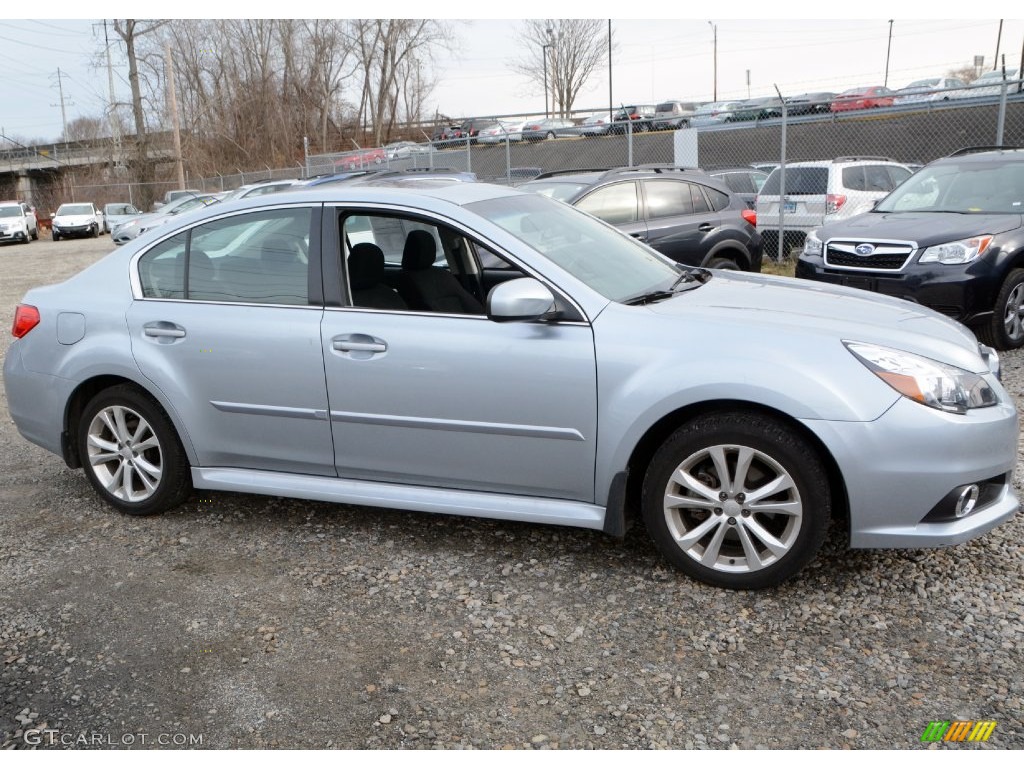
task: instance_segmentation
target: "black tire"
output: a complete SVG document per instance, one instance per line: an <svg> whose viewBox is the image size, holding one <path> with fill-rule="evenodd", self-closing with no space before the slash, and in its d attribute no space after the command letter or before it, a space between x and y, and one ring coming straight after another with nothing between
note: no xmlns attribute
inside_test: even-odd
<svg viewBox="0 0 1024 768"><path fill-rule="evenodd" d="M731 270L735 271L741 269L737 262L727 257L713 257L705 266L710 269Z"/></svg>
<svg viewBox="0 0 1024 768"><path fill-rule="evenodd" d="M60 240L60 236L56 231L52 231L52 240L55 242Z"/></svg>
<svg viewBox="0 0 1024 768"><path fill-rule="evenodd" d="M552 131L549 131L546 135L545 139L552 139L556 138L556 134Z"/></svg>
<svg viewBox="0 0 1024 768"><path fill-rule="evenodd" d="M987 344L1000 350L1018 349L1024 345L1024 269L1014 269L1007 276L1002 285L996 298L991 319L986 323L974 329L980 340Z"/></svg>
<svg viewBox="0 0 1024 768"><path fill-rule="evenodd" d="M31 235L30 231L26 230L24 237L22 241L23 244L29 244L31 241Z"/></svg>
<svg viewBox="0 0 1024 768"><path fill-rule="evenodd" d="M31 235L32 240L37 240L39 239L38 228L36 228L32 230Z"/></svg>
<svg viewBox="0 0 1024 768"><path fill-rule="evenodd" d="M98 225L94 224L91 228L91 237L93 238L97 238L99 233L99 229Z"/></svg>
<svg viewBox="0 0 1024 768"><path fill-rule="evenodd" d="M815 557L825 538L831 513L831 496L824 465L817 453L800 434L779 419L757 413L737 411L701 415L677 429L655 454L645 474L642 493L642 511L647 529L659 550L674 566L701 582L732 589L758 589L775 586L793 576ZM754 498L759 491L778 481L783 490ZM745 462L741 477L721 479L719 465L729 474L736 473ZM695 486L680 486L678 472L685 472ZM693 501L692 507L679 503L683 498ZM666 506L667 495L675 499L671 507ZM751 557L758 559L754 568L747 564ZM768 506L790 510L769 512Z"/></svg>
<svg viewBox="0 0 1024 768"><path fill-rule="evenodd" d="M191 490L189 462L172 424L162 408L147 395L131 385L118 385L105 390L93 397L85 407L79 420L77 438L79 454L86 477L103 500L123 513L140 516L156 514L172 509L185 501ZM146 446L140 452L133 449L140 445Z"/></svg>

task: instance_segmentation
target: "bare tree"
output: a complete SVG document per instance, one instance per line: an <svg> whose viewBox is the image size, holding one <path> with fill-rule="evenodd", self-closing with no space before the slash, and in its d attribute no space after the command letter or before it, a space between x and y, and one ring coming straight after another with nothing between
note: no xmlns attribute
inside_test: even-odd
<svg viewBox="0 0 1024 768"><path fill-rule="evenodd" d="M607 63L608 45L606 26L600 19L557 19L553 20L526 20L516 34L516 38L523 46L522 56L511 63L511 68L552 93L553 112L566 116L571 110L580 92L596 69Z"/></svg>
<svg viewBox="0 0 1024 768"><path fill-rule="evenodd" d="M129 72L129 83L132 94L132 105L135 127L135 158L132 164L136 179L142 183L154 181L155 169L149 152L150 146L143 104L138 64L137 47L140 41L166 24L166 21L155 20L115 19L114 24L115 31L125 46Z"/></svg>
<svg viewBox="0 0 1024 768"><path fill-rule="evenodd" d="M959 79L968 84L979 77L977 68L972 65L964 65L964 66L952 69L947 72L948 77Z"/></svg>
<svg viewBox="0 0 1024 768"><path fill-rule="evenodd" d="M94 141L100 138L104 131L105 125L105 119L85 116L81 116L69 122L67 126L67 134L63 136L61 140L66 142L77 141Z"/></svg>

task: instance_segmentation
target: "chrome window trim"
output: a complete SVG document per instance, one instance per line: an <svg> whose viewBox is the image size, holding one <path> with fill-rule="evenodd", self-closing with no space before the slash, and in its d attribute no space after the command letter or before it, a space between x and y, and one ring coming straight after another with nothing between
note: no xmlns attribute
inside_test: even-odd
<svg viewBox="0 0 1024 768"><path fill-rule="evenodd" d="M275 305L253 302L214 302L191 299L170 299L144 296L139 275L138 263L141 258L154 248L169 239L182 232L212 223L228 217L295 208L305 208L312 211L319 207L323 207L324 203L320 202L290 203L276 205L270 204L263 206L228 212L170 230L160 238L133 255L129 263L129 275L133 299L139 301L172 301L237 305L262 306L288 306L301 308L307 306L317 309L322 309L321 305Z"/></svg>
<svg viewBox="0 0 1024 768"><path fill-rule="evenodd" d="M845 237L830 239L823 243L822 257L823 265L829 269L862 272L868 272L886 274L902 273L918 252L919 246L916 241L865 238L861 239ZM862 266L849 266L830 264L828 260L828 249L832 247L841 252L853 256L857 256L854 249L861 243L869 243L877 247L875 253L884 250L880 255L898 255L899 251L910 248L903 263L898 269L890 269Z"/></svg>

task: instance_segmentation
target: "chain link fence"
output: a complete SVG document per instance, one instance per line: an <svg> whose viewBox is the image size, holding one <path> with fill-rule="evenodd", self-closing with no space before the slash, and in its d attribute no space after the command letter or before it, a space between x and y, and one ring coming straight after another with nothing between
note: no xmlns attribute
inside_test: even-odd
<svg viewBox="0 0 1024 768"><path fill-rule="evenodd" d="M653 116L657 106L622 106L613 121L607 108L575 111L572 118L479 118L441 126L436 140L307 156L303 164L186 178L186 187L217 193L256 182L378 170L441 169L474 173L480 181L516 185L545 172L650 165L701 169L710 172L759 165L767 171L805 161L833 161L839 158L885 158L912 168L968 146L1024 146L1024 98L1018 81L973 90L931 91L898 98L887 97L834 112L831 99L818 101L787 97L762 100L762 105L719 102L682 117L680 129L660 130L664 122ZM121 202L162 198L164 192L178 188L177 182L77 184L65 181L72 201ZM765 240L766 257L786 257L790 247L799 245L802 232L786 229L784 210L758 223ZM747 181L753 187L735 190L751 200L766 178L762 174Z"/></svg>

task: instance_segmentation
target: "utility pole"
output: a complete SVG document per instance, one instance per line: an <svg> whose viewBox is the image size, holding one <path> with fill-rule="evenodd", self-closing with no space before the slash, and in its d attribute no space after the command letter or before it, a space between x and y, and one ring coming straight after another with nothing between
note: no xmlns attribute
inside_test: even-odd
<svg viewBox="0 0 1024 768"><path fill-rule="evenodd" d="M116 113L116 105L109 36L108 33L107 21L105 18L103 21L108 77L109 96L110 102L109 111L109 115L111 131L114 147L114 164L116 165L117 159L120 155L120 128Z"/></svg>
<svg viewBox="0 0 1024 768"><path fill-rule="evenodd" d="M174 148L179 189L185 189L185 182L181 149L180 128L174 74L173 60L169 41L165 41L165 54L166 74L172 119Z"/></svg>
<svg viewBox="0 0 1024 768"><path fill-rule="evenodd" d="M717 102L717 25L710 21L707 21L713 31L713 101Z"/></svg>
<svg viewBox="0 0 1024 768"><path fill-rule="evenodd" d="M994 59L993 72L998 68L998 62L1000 50L1001 40L1001 36L1003 28L1003 19L999 19L999 24L997 36L996 53Z"/></svg>
<svg viewBox="0 0 1024 768"><path fill-rule="evenodd" d="M609 120L613 118L614 108L612 85L612 21L608 18L608 75L609 109Z"/></svg>
<svg viewBox="0 0 1024 768"><path fill-rule="evenodd" d="M889 26L889 31L887 52L884 81L883 85L887 88L891 50L892 35L893 23L893 19L888 20Z"/></svg>
<svg viewBox="0 0 1024 768"><path fill-rule="evenodd" d="M62 73L59 67L56 72L60 101L59 107L60 105L62 116L63 136L65 143L69 140L67 128L66 107L62 84ZM50 105L54 107L58 105Z"/></svg>

